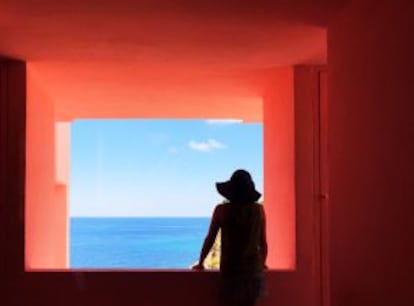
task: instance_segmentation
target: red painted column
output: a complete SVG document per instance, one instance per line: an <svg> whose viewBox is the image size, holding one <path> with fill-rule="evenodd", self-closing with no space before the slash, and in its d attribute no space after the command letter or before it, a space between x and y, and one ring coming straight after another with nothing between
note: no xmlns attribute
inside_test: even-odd
<svg viewBox="0 0 414 306"><path fill-rule="evenodd" d="M26 95L26 67L24 62L5 59L0 59L0 246L0 273L5 280L0 287L0 291L4 290L6 294L10 287L21 278L24 264L24 233L23 229L24 219L24 188L25 166L25 127L26 111L25 107ZM0 302L3 306L5 294L1 294Z"/></svg>
<svg viewBox="0 0 414 306"><path fill-rule="evenodd" d="M273 85L264 96L264 182L265 208L267 216L267 230L269 247L268 266L273 269L293 269L295 265L295 222L294 153L294 89L293 68L284 68L276 72L273 79Z"/></svg>
<svg viewBox="0 0 414 306"><path fill-rule="evenodd" d="M25 217L25 264L27 270L46 269L60 269L68 267L68 225L67 188L63 181L65 177L65 168L60 165L66 161L65 155L60 154L55 145L67 142L59 136L69 133L56 133L63 129L56 129L54 104L36 81L36 76L28 66L28 75L27 119L26 190Z"/></svg>
<svg viewBox="0 0 414 306"><path fill-rule="evenodd" d="M329 123L328 142L329 156L330 224L331 294L332 306L357 305L395 306L412 305L414 300L413 281L414 262L413 231L414 199L414 93L413 87L414 55L413 33L414 23L414 2L405 0L390 1L353 1L329 28L328 50L329 66Z"/></svg>

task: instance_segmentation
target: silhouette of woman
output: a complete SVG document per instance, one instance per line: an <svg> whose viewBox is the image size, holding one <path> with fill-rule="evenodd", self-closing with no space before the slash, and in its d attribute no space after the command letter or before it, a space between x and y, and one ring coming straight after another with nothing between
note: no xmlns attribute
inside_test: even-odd
<svg viewBox="0 0 414 306"><path fill-rule="evenodd" d="M229 201L215 207L208 233L204 241L199 260L192 268L196 270L204 270L203 263L215 240L218 231L221 230L220 286L220 301L222 306L254 306L263 293L264 287L264 272L266 268L267 246L265 226L265 214L262 205L257 203L261 195L256 189L250 174L244 170L236 170L229 181L216 184L217 191Z"/></svg>

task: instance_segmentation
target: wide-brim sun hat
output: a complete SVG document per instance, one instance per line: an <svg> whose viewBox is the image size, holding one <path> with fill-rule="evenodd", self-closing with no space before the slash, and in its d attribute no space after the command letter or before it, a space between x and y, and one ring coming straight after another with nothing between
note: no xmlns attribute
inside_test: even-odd
<svg viewBox="0 0 414 306"><path fill-rule="evenodd" d="M234 172L229 180L224 182L216 182L216 188L218 193L230 201L245 202L255 202L259 200L262 194L255 189L255 185L249 172L243 169L239 169Z"/></svg>

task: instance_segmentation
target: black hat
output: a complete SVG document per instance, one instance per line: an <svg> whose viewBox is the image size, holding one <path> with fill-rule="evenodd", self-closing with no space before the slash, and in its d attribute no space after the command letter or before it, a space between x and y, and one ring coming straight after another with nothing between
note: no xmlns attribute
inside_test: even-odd
<svg viewBox="0 0 414 306"><path fill-rule="evenodd" d="M260 199L261 195L262 194L255 190L255 186L250 174L245 170L239 169L234 172L231 177L229 181L216 183L216 187L218 192L224 197L230 201L241 202L255 202Z"/></svg>

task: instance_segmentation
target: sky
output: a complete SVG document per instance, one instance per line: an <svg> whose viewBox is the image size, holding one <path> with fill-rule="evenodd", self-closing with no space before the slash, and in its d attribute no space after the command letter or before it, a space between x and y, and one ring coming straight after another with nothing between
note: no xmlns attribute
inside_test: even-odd
<svg viewBox="0 0 414 306"><path fill-rule="evenodd" d="M175 217L210 216L216 204L224 199L216 192L215 183L228 180L233 171L241 168L250 171L259 191L263 193L263 131L261 123L243 123L238 120L140 120L77 120L73 122L71 134L70 200L70 216L123 217Z"/></svg>

